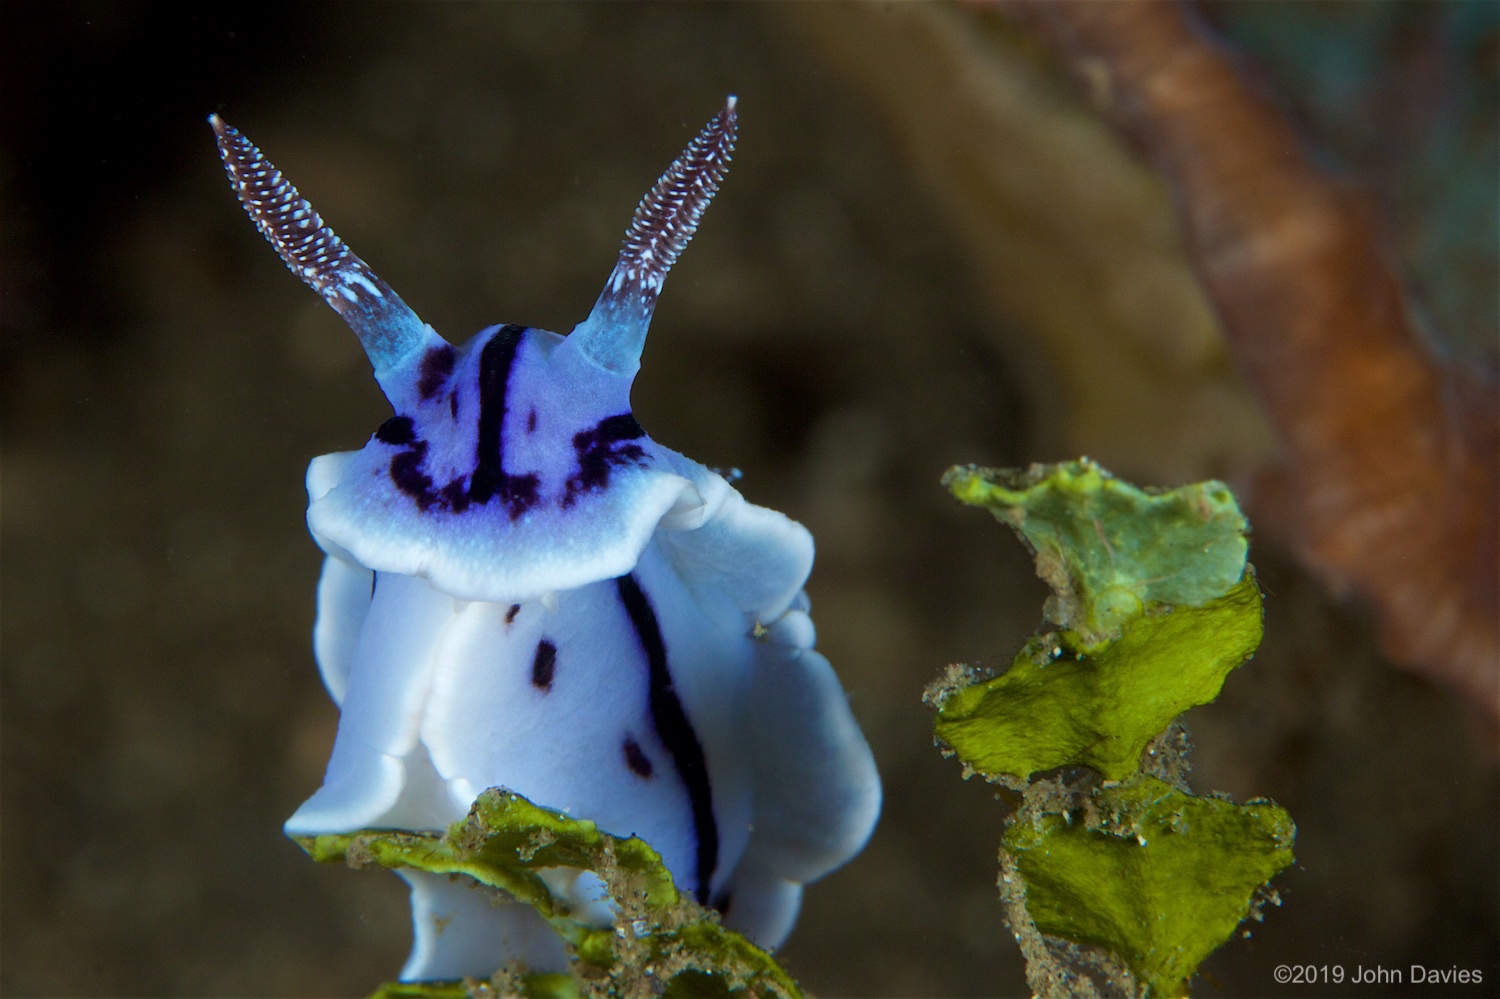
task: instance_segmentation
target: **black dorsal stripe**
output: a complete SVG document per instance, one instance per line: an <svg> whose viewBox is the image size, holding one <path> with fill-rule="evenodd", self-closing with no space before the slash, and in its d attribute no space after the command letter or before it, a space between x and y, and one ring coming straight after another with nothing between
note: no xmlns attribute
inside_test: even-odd
<svg viewBox="0 0 1500 999"><path fill-rule="evenodd" d="M696 895L701 904L707 904L710 884L718 860L718 838L706 761L700 743L676 693L668 666L667 653L656 615L649 599L632 574L616 578L618 592L647 659L649 678L649 704L654 729L666 749L688 792L696 842Z"/></svg>
<svg viewBox="0 0 1500 999"><path fill-rule="evenodd" d="M523 331L521 326L507 325L500 328L482 348L478 380L479 414L477 432L476 465L470 485L470 499L482 505L499 491L507 477L504 468L503 433L508 404L509 379Z"/></svg>
<svg viewBox="0 0 1500 999"><path fill-rule="evenodd" d="M482 507L498 497L513 521L538 503L539 477L533 473L511 475L504 469L504 432L508 411L511 374L525 327L510 325L499 328L481 348L477 386L479 401L475 463L471 476L462 472L441 486L423 469L430 445L418 436L414 420L406 414L388 419L376 432L375 439L394 446L405 446L405 450L393 456L389 469L393 483L412 498L423 512L435 508L462 515L473 503ZM425 399L434 396L457 364L456 355L447 345L430 349L423 358L420 390ZM456 419L459 412L457 392L450 395L450 413Z"/></svg>
<svg viewBox="0 0 1500 999"><path fill-rule="evenodd" d="M525 327L507 325L500 328L482 348L478 379L479 410L474 471L470 480L466 499L483 506L497 495L506 506L513 521L538 502L538 477L533 473L512 476L504 468L504 429L509 407L509 393L511 373ZM454 510L468 503L457 499L461 484L457 480L449 485L455 494L449 501Z"/></svg>

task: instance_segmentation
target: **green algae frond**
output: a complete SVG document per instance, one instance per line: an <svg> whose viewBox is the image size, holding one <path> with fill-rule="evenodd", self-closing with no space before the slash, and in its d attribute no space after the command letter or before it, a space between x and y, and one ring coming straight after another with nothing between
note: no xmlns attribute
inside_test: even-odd
<svg viewBox="0 0 1500 999"><path fill-rule="evenodd" d="M415 869L470 878L512 900L535 907L568 943L576 956L571 975L528 974L525 969L502 969L491 982L389 983L375 994L388 999L447 999L451 996L522 995L539 999L565 999L579 995L766 996L793 999L802 995L797 985L769 955L718 922L718 915L678 892L655 850L638 838L619 838L600 831L593 822L574 819L500 788L480 794L466 818L441 835L382 830L298 838L299 843L316 861ZM557 867L577 868L600 876L618 910L613 927L596 928L573 919L565 902L552 894L538 872Z"/></svg>
<svg viewBox="0 0 1500 999"><path fill-rule="evenodd" d="M1246 563L1248 525L1228 487L1216 480L1168 490L1144 490L1115 478L1088 459L1056 465L1034 465L1025 471L968 466L949 469L942 482L961 502L986 508L1016 531L1035 555L1038 574L1055 592L1043 611L1051 622L1076 634L1075 643L1086 652L1117 636L1124 625L1154 605L1199 606L1227 592L1240 578Z"/></svg>
<svg viewBox="0 0 1500 999"><path fill-rule="evenodd" d="M1262 638L1262 598L1246 556L1248 525L1228 487L1213 481L1169 490L1141 490L1086 460L1025 470L951 468L943 482L959 500L986 508L1014 529L1035 556L1038 574L1053 590L1043 613L1053 627L1038 631L1000 676L978 677L956 666L925 695L936 710L935 735L965 766L1021 793L1002 838L1000 887L1008 918L1026 957L1028 979L1038 995L1093 995L1101 991L1143 996L1184 995L1199 964L1257 911L1271 878L1291 864L1295 827L1286 812L1268 801L1235 804L1221 797L1195 798L1185 788L1187 738L1177 717L1188 708L1215 700L1230 672L1249 660Z"/></svg>
<svg viewBox="0 0 1500 999"><path fill-rule="evenodd" d="M1144 773L1120 786L1099 790L1092 800L1095 822L1070 822L1061 815L1040 816L1037 822L1013 822L1002 840L1025 884L1025 909L1042 935L1102 947L1122 959L1151 995L1182 996L1196 967L1224 942L1253 910L1260 887L1292 863L1293 822L1284 810L1266 801L1239 805L1221 799L1194 797Z"/></svg>
<svg viewBox="0 0 1500 999"><path fill-rule="evenodd" d="M1215 700L1228 673L1249 659L1262 637L1261 595L1250 573L1237 583L1201 606L1155 606L1119 624L1120 636L1087 652L1074 643L1072 632L1048 633L1031 639L1003 675L940 695L936 734L961 760L983 774L1022 777L1067 765L1086 765L1115 781L1137 772L1142 752L1183 710Z"/></svg>

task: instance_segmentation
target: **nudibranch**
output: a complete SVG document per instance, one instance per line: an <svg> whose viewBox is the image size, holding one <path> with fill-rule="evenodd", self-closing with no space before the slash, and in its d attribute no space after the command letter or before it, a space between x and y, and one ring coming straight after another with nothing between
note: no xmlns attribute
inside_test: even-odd
<svg viewBox="0 0 1500 999"><path fill-rule="evenodd" d="M313 646L324 683L342 713L324 783L285 824L289 835L306 836L379 828L439 830L462 817L481 790L501 786L618 835L637 835L658 850L677 883L762 947L779 946L797 917L803 885L842 865L863 847L879 814L881 791L874 761L832 667L817 650L805 592L814 546L808 530L780 513L751 504L719 474L651 440L632 414L629 395L659 291L726 172L738 123L733 96L640 201L609 279L588 317L567 336L519 325L491 325L457 348L443 339L330 230L306 200L242 133L211 115L225 169L244 208L290 269L322 296L354 330L394 411L361 450L318 456L307 470L308 526L324 555ZM415 940L403 980L487 976L515 957L537 970L560 970L569 959L561 941L529 906L497 905L462 881L409 871ZM596 920L610 918L593 877L559 869L553 886Z"/></svg>

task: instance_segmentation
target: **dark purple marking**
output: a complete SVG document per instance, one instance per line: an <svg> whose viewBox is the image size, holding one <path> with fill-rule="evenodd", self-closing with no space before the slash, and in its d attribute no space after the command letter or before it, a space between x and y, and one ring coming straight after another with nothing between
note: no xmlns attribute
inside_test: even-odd
<svg viewBox="0 0 1500 999"><path fill-rule="evenodd" d="M418 438L411 417L399 416L387 421L375 435L383 441L408 448L391 459L390 476L397 487L413 498L423 513L434 507L462 515L472 505L484 506L498 496L513 521L537 504L539 481L535 474L511 475L505 471L503 450L509 376L525 328L508 324L497 331L482 348L478 377L479 411L474 472L467 479L461 474L438 488L423 469L429 443ZM457 363L451 347L431 348L424 356L421 389L425 398L435 393ZM450 396L450 412L457 418L457 392ZM428 385L429 375L436 381Z"/></svg>
<svg viewBox="0 0 1500 999"><path fill-rule="evenodd" d="M648 779L653 776L654 768L652 763L643 750L633 737L626 735L623 740L622 747L626 762L629 769L642 778Z"/></svg>
<svg viewBox="0 0 1500 999"><path fill-rule="evenodd" d="M422 400L431 399L445 383L455 367L457 355L453 347L447 344L442 344L427 349L422 358L418 384L418 391Z"/></svg>
<svg viewBox="0 0 1500 999"><path fill-rule="evenodd" d="M542 639L537 646L531 670L531 684L544 692L549 692L555 676L557 648L550 640Z"/></svg>
<svg viewBox="0 0 1500 999"><path fill-rule="evenodd" d="M513 520L537 503L538 477L534 474L512 476L504 470L504 426L508 408L508 389L509 379L524 328L506 324L486 343L481 353L478 386L480 411L476 449L476 468L470 480L469 498L481 506L498 496L507 507Z"/></svg>
<svg viewBox="0 0 1500 999"><path fill-rule="evenodd" d="M442 507L454 513L461 514L467 510L470 502L470 496L464 481L461 477L450 481L438 491L437 500Z"/></svg>
<svg viewBox="0 0 1500 999"><path fill-rule="evenodd" d="M529 412L526 428L527 435L534 433L537 428L538 422L537 412L533 406Z"/></svg>
<svg viewBox="0 0 1500 999"><path fill-rule="evenodd" d="M396 446L402 446L410 444L416 439L413 419L408 416L393 416L385 421L375 432L375 438L385 444Z"/></svg>
<svg viewBox="0 0 1500 999"><path fill-rule="evenodd" d="M390 476L396 486L414 499L420 509L425 513L438 498L433 491L433 480L421 470L428 450L427 442L418 440L411 443L409 449L394 456L390 464Z"/></svg>
<svg viewBox="0 0 1500 999"><path fill-rule="evenodd" d="M577 471L566 480L563 502L564 507L572 506L579 494L605 489L608 485L613 467L642 463L645 458L645 451L641 446L632 442L646 435L630 411L604 418L593 428L574 434L573 441L576 455Z"/></svg>
<svg viewBox="0 0 1500 999"><path fill-rule="evenodd" d="M676 693L667 660L667 652L656 615L649 599L633 575L627 574L616 579L618 592L647 660L648 672L648 701L656 734L667 750L688 793L696 843L696 895L701 904L707 904L710 883L717 864L719 846L708 771L701 745Z"/></svg>
<svg viewBox="0 0 1500 999"><path fill-rule="evenodd" d="M451 417L456 421L458 417L459 405L459 397L456 389L449 394L449 405Z"/></svg>
<svg viewBox="0 0 1500 999"><path fill-rule="evenodd" d="M514 621L521 608L520 604L512 604L505 615L504 622L506 626L511 625Z"/></svg>

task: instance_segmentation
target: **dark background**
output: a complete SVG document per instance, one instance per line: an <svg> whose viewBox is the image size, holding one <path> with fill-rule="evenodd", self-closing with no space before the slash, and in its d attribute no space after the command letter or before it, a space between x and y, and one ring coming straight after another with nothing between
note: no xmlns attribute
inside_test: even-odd
<svg viewBox="0 0 1500 999"><path fill-rule="evenodd" d="M359 993L397 972L409 940L404 889L390 875L314 865L280 834L280 823L318 783L337 719L315 675L309 640L319 556L302 526L302 473L312 455L359 446L388 413L354 339L317 297L286 273L228 193L204 117L215 110L257 142L369 264L450 340L505 320L568 331L595 301L635 202L730 91L741 96L741 138L730 178L664 292L633 399L653 438L711 466L743 468L742 492L809 525L820 547L810 590L823 648L840 672L882 767L888 804L872 845L847 868L812 889L784 962L821 995L1023 995L1025 983L993 889L999 805L934 750L920 688L948 661L1003 663L1037 622L1044 592L1008 531L945 497L936 480L949 463L1020 464L1088 452L1121 473L1175 485L1129 455L1054 434L1039 416L1075 401L1038 398L1026 324L997 311L930 188L916 178L872 100L824 64L785 9L770 6L295 4L217 5L188 14L153 4L5 4L0 10L0 626L0 990L9 995L330 995ZM1258 544L1252 554L1269 594L1267 644L1214 705L1191 712L1201 787L1278 800L1299 822L1298 865L1277 881L1286 904L1208 962L1202 995L1309 994L1273 985L1278 962L1483 968L1486 995L1500 989L1495 758L1457 697L1384 662L1363 612L1326 594L1274 547ZM1387 179L1379 107L1336 96L1349 40L1416 38L1467 5L1280 5L1212 8L1298 101L1292 110L1349 168ZM1392 212L1454 237L1469 262L1495 208L1491 129L1427 170L1454 183L1390 185ZM1453 352L1493 359L1493 280L1453 282L1440 247L1409 260ZM1482 22L1472 61L1445 70L1493 101L1496 39ZM1357 9L1438 11L1394 19Z"/></svg>

